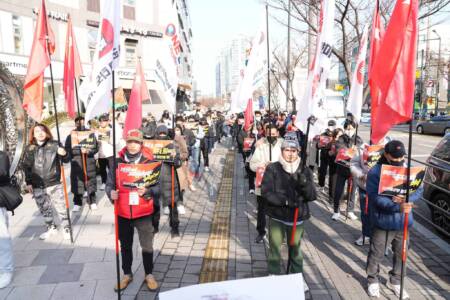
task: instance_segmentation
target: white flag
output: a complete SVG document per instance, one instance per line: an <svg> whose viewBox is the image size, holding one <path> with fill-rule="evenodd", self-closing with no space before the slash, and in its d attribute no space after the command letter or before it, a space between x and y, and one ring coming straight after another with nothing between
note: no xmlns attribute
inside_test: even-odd
<svg viewBox="0 0 450 300"><path fill-rule="evenodd" d="M102 9L99 32L98 31L97 45L94 64L90 78L84 81L80 88L80 96L86 108L85 118L86 122L98 116L109 112L111 108L112 90L112 78L113 70L119 65L120 47L120 8L121 10L120 0L104 0Z"/></svg>
<svg viewBox="0 0 450 300"><path fill-rule="evenodd" d="M303 132L306 132L307 126L307 120L310 116L314 116L316 120L315 124L310 127L309 139L320 133L327 125L327 111L325 97L326 82L330 71L333 42L333 36L335 8L335 0L323 0L321 4L321 8L318 40L315 57L308 76L308 83L304 97L297 101L298 114L297 116L296 127L300 128Z"/></svg>
<svg viewBox="0 0 450 300"><path fill-rule="evenodd" d="M352 77L352 83L347 104L347 111L352 113L357 123L359 123L361 118L361 111L363 103L364 80L367 50L368 28L367 24L364 29L356 64Z"/></svg>
<svg viewBox="0 0 450 300"><path fill-rule="evenodd" d="M244 74L237 91L236 97L232 98L231 108L233 113L243 112L246 108L249 99L253 98L253 92L261 83L261 76L266 74L267 70L264 66L266 56L266 40L267 42L266 25L264 21L252 41L251 49L247 65L244 69Z"/></svg>
<svg viewBox="0 0 450 300"><path fill-rule="evenodd" d="M181 65L181 51L178 21L178 14L176 4L172 4L171 1L166 1L164 4L162 17L166 25L164 38L161 41L160 46L156 49L154 54L156 58L155 73L157 81L164 94L164 100L166 108L172 113L176 113L176 98Z"/></svg>

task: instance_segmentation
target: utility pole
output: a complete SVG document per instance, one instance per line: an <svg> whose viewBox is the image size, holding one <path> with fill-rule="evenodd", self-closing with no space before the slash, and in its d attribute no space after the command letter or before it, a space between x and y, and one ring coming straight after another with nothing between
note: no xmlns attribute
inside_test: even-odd
<svg viewBox="0 0 450 300"><path fill-rule="evenodd" d="M287 70L286 89L286 110L288 110L289 104L291 100L290 93L290 82L291 78L290 69L290 39L291 19L291 0L288 0L288 24L287 45L287 55L286 66ZM292 109L295 110L295 103L292 103Z"/></svg>
<svg viewBox="0 0 450 300"><path fill-rule="evenodd" d="M439 67L440 69L441 53L441 39L440 35L435 31L437 30L432 30L438 38L439 42L438 55L438 60L436 68L436 97L435 114L437 117L439 110L439 97L440 79L440 72Z"/></svg>

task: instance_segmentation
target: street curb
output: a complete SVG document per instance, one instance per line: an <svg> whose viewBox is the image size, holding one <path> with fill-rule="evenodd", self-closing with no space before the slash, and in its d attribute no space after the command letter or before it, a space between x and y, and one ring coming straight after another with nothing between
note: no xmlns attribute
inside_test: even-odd
<svg viewBox="0 0 450 300"><path fill-rule="evenodd" d="M440 237L422 225L417 222L415 222L413 226L414 229L424 236L430 241L440 248L443 251L447 254L450 255L450 248L448 243L446 242Z"/></svg>

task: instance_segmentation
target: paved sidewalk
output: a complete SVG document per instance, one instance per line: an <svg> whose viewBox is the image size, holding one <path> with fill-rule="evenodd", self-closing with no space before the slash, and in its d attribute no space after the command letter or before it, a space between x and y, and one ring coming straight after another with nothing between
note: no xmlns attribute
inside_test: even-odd
<svg viewBox="0 0 450 300"><path fill-rule="evenodd" d="M255 244L256 230L256 196L249 195L241 157L218 145L210 159L211 172L205 173L197 184L198 192L187 192L185 196L186 214L180 218L181 237L170 238L167 216L162 216L160 230L155 239L155 266L154 273L161 287L158 292L149 292L142 283L144 278L139 247L135 242L133 270L136 278L123 294L122 299L156 299L159 292L220 278L228 280L268 275L266 262L267 244ZM31 197L27 196L11 221L11 230L14 237L14 248L17 267L13 283L10 287L0 290L0 299L115 299L117 295L113 291L115 280L115 264L112 205L99 193L101 200L98 211L92 212L85 207L81 215L74 220L76 241L75 247L58 235L47 241L39 241L38 236L44 229L43 222ZM323 194L319 194L319 200L311 204L312 217L305 225L305 233L302 245L304 257L304 276L311 290L306 299L367 299L365 267L368 246L359 247L352 244L360 233L360 222L342 219L338 222L331 221L331 209ZM406 287L412 299L450 299L450 253L432 243L433 236L425 236L413 228L411 232L411 247L409 253ZM382 299L397 299L384 285L391 260L391 253L381 268L382 286ZM283 254L286 260L286 247Z"/></svg>

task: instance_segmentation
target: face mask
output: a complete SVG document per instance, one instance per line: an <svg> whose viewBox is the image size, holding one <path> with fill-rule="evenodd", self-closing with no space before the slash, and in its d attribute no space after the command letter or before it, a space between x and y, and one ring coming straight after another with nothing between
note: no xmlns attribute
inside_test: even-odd
<svg viewBox="0 0 450 300"><path fill-rule="evenodd" d="M400 160L402 161L389 161L390 165L395 166L404 166L404 160Z"/></svg>
<svg viewBox="0 0 450 300"><path fill-rule="evenodd" d="M258 117L255 117L256 121L259 122L261 121L261 117L260 116L256 116Z"/></svg>
<svg viewBox="0 0 450 300"><path fill-rule="evenodd" d="M277 138L277 137L272 136L268 136L267 139L270 144L274 144L276 142Z"/></svg>
<svg viewBox="0 0 450 300"><path fill-rule="evenodd" d="M181 132L179 131L175 131L175 135L179 136L180 134L181 136Z"/></svg>
<svg viewBox="0 0 450 300"><path fill-rule="evenodd" d="M327 128L331 131L334 131L335 130L335 126L330 126Z"/></svg>
<svg viewBox="0 0 450 300"><path fill-rule="evenodd" d="M350 137L354 135L355 131L351 130L346 130L345 132L349 137L350 135Z"/></svg>

